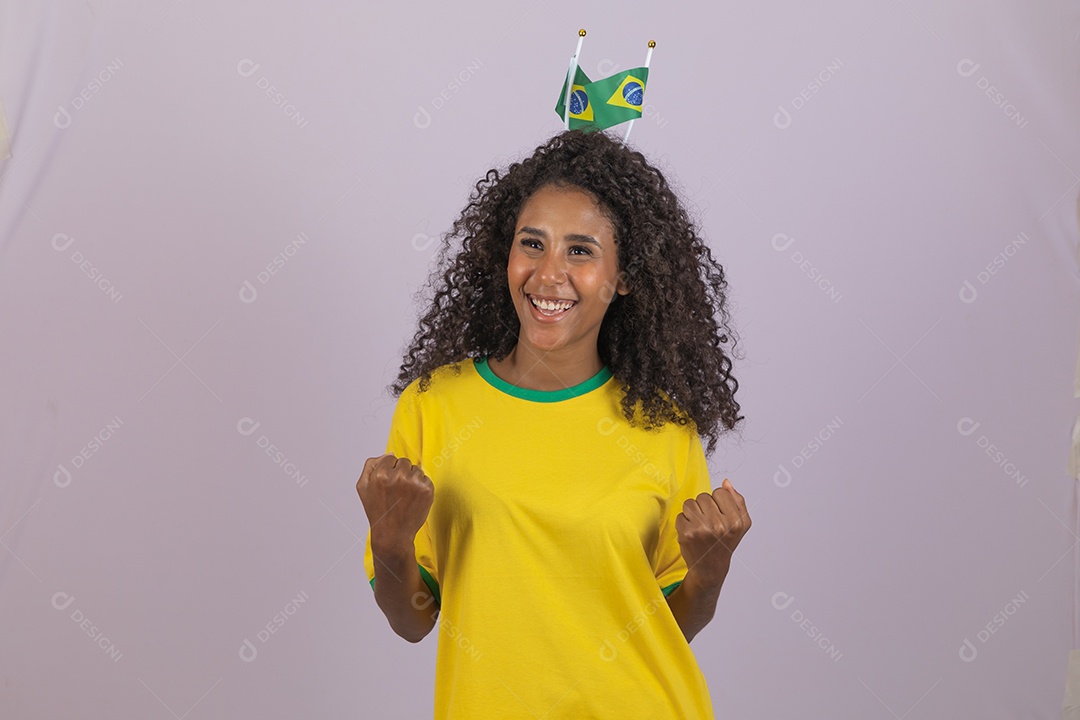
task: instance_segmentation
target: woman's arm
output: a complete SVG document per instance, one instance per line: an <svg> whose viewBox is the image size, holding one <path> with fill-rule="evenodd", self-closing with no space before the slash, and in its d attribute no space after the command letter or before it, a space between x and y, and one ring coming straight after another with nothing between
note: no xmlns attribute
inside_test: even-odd
<svg viewBox="0 0 1080 720"><path fill-rule="evenodd" d="M368 458L357 484L357 490L370 524L370 545L373 561L375 600L396 633L410 642L418 642L430 632L438 613L433 596L421 577L416 555L415 538L425 522L433 502L434 486L419 466L404 458L388 453L381 456Z"/></svg>
<svg viewBox="0 0 1080 720"><path fill-rule="evenodd" d="M374 592L376 602L385 615L395 633L412 643L421 641L431 630L439 613L439 609L430 590L421 577L414 547L411 543L406 547L381 551L373 546L372 550L375 570Z"/></svg>
<svg viewBox="0 0 1080 720"><path fill-rule="evenodd" d="M735 490L729 479L725 478L721 486L709 493L700 493L696 498L685 500L682 512L675 518L681 552L688 568L683 583L668 596L668 603L688 642L712 619L721 587L729 571L733 552L752 524L743 496Z"/></svg>
<svg viewBox="0 0 1080 720"><path fill-rule="evenodd" d="M726 572L719 579L719 583L708 583L703 580L691 569L678 587L667 596L668 604L688 643L713 619L720 591Z"/></svg>

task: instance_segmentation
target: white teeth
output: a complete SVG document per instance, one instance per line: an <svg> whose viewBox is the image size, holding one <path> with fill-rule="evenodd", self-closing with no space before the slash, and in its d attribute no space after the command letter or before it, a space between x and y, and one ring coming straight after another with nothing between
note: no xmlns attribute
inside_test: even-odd
<svg viewBox="0 0 1080 720"><path fill-rule="evenodd" d="M565 310L571 307L575 303L568 301L557 301L541 300L530 297L531 302L540 309L551 311L558 311Z"/></svg>

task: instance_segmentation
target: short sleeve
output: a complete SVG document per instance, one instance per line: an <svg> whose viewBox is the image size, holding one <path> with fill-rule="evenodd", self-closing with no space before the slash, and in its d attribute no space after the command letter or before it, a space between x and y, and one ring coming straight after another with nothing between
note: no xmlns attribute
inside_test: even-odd
<svg viewBox="0 0 1080 720"><path fill-rule="evenodd" d="M403 392L399 398L393 414L385 452L407 459L414 463L419 463L421 458L423 421L417 389L418 382L414 381ZM414 542L417 561L422 578L432 592L437 605L441 605L441 600L437 568L431 534L429 515L415 537ZM371 547L371 531L369 526L366 537L364 564L369 582L374 590L375 582L375 570L374 559Z"/></svg>
<svg viewBox="0 0 1080 720"><path fill-rule="evenodd" d="M684 466L675 468L672 481L673 492L669 498L661 523L659 538L654 560L654 569L656 577L665 597L675 590L682 582L687 572L687 567L682 555L678 539L675 520L682 511L684 502L702 493L712 493L711 480L703 445L696 431L688 430L689 440Z"/></svg>

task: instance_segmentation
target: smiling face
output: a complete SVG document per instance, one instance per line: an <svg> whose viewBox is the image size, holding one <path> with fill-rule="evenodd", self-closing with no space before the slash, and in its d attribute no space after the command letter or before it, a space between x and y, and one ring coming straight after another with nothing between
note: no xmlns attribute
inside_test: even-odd
<svg viewBox="0 0 1080 720"><path fill-rule="evenodd" d="M544 185L525 202L518 216L507 266L508 285L521 325L518 341L539 356L555 351L579 359L596 354L599 330L606 311L617 294L626 295L628 289L619 272L613 227L592 195L574 186Z"/></svg>

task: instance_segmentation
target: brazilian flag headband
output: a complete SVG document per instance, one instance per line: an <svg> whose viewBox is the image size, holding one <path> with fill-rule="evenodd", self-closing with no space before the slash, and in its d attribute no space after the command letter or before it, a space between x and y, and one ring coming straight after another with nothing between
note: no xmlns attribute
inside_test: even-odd
<svg viewBox="0 0 1080 720"><path fill-rule="evenodd" d="M577 47L570 61L570 66L555 110L563 121L566 129L582 129L588 131L599 131L629 121L622 143L627 143L634 120L642 116L644 92L648 78L649 66L655 42L650 39L644 65L624 71L596 81L591 81L579 66L578 60L586 30L580 28Z"/></svg>

